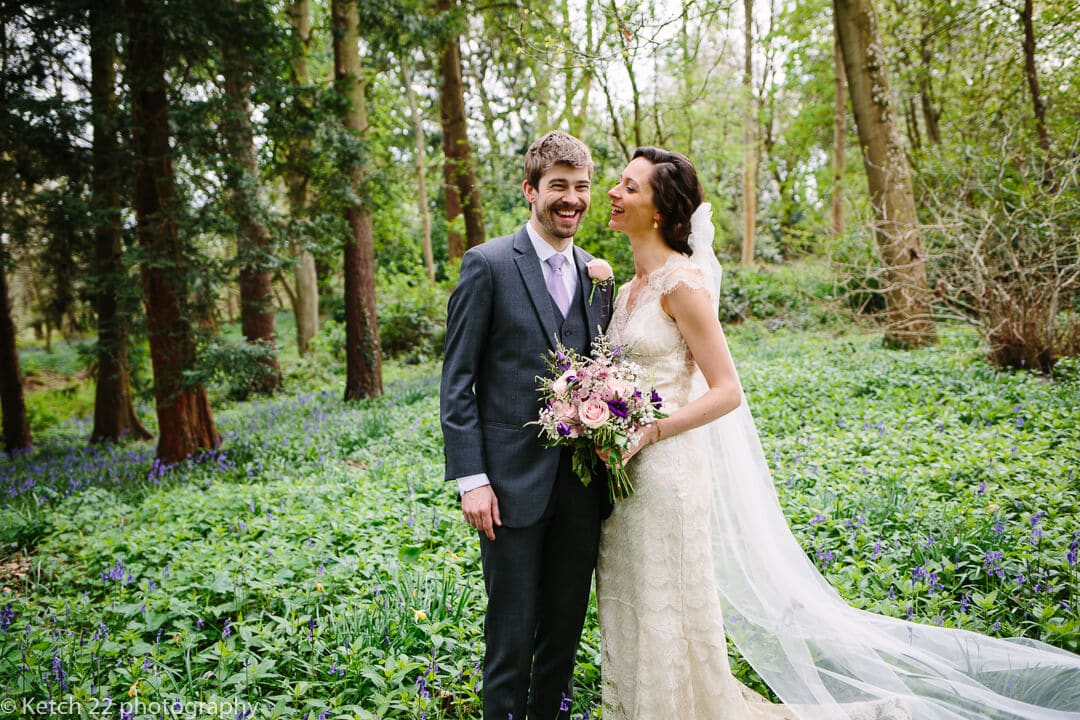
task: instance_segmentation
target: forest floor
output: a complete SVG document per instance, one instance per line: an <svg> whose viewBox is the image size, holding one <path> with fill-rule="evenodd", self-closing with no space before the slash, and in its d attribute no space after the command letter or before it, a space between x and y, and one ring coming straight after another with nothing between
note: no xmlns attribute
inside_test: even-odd
<svg viewBox="0 0 1080 720"><path fill-rule="evenodd" d="M346 405L334 366L324 357L288 364L286 393L247 402L214 402L224 444L195 461L168 468L155 464L153 442L88 447L88 416L60 417L82 402L83 388L38 406L35 451L0 464L0 705L30 714L49 708L55 717L77 708L90 717L213 716L245 717L478 718L483 601L477 542L460 517L453 489L443 481L437 363L388 364L385 397ZM966 329L945 326L935 347L909 352L885 350L879 333L843 324L813 325L772 321L728 326L729 339L789 524L812 561L851 604L874 612L1004 636L1023 635L1080 651L1080 570L1076 567L1080 505L1080 378L997 372L985 362L978 339ZM574 717L599 717L599 629L591 609L578 662ZM734 669L751 686L761 684L733 651ZM139 414L153 427L152 413L143 405Z"/></svg>

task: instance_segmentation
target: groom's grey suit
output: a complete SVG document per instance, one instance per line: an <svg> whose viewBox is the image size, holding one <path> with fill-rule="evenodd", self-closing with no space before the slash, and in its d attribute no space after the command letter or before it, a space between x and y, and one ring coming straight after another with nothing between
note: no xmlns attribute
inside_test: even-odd
<svg viewBox="0 0 1080 720"><path fill-rule="evenodd" d="M549 720L568 717L573 665L582 629L597 552L601 516L609 512L602 481L585 488L571 470L568 451L543 446L533 425L541 406L536 377L549 374L546 359L558 341L583 353L610 318L612 288L602 286L588 302L592 283L585 267L591 256L574 246L577 288L565 320L548 293L538 257L524 226L516 234L495 239L468 251L462 262L459 282L449 301L441 396L441 418L446 453L446 478L451 480L486 473L497 498L502 521L493 541L479 534L488 599L483 699L485 720Z"/></svg>

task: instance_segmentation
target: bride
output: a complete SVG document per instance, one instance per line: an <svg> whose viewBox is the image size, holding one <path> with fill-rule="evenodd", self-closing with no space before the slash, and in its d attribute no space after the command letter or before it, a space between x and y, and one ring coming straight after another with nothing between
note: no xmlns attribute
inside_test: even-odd
<svg viewBox="0 0 1080 720"><path fill-rule="evenodd" d="M685 156L655 148L639 148L609 195L612 205L609 227L627 234L634 253L635 277L619 290L608 334L633 350L635 360L651 373L669 416L644 428L640 442L625 458L636 492L618 505L603 527L597 575L597 594L602 643L604 720L741 720L746 718L951 720L959 718L1080 718L1080 657L1034 640L996 639L966 631L924 626L850 608L817 571L787 528L717 314L720 268L712 252L712 224L695 169ZM724 630L784 705L768 704L732 677Z"/></svg>

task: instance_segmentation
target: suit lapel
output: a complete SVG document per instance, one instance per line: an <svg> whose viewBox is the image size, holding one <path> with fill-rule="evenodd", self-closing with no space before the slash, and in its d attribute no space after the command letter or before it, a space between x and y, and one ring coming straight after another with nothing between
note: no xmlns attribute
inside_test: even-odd
<svg viewBox="0 0 1080 720"><path fill-rule="evenodd" d="M591 344L598 334L602 322L601 311L602 293L598 291L594 293L591 279L588 274L587 263L593 258L575 245L574 252L578 273L578 287L584 298L588 325L588 336Z"/></svg>
<svg viewBox="0 0 1080 720"><path fill-rule="evenodd" d="M515 261L532 304L539 318L547 343L555 351L558 326L553 305L545 283L542 270L526 229L522 227L514 237Z"/></svg>

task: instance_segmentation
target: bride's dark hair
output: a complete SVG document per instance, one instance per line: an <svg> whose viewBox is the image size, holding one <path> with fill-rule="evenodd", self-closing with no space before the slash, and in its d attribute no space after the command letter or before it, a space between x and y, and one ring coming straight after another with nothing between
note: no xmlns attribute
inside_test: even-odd
<svg viewBox="0 0 1080 720"><path fill-rule="evenodd" d="M635 150L634 158L642 157L652 163L653 169L650 179L654 203L661 217L661 234L667 244L673 249L686 255L693 254L688 240L691 229L690 224L691 215L703 201L703 189L693 163L683 154L654 147L640 147Z"/></svg>

